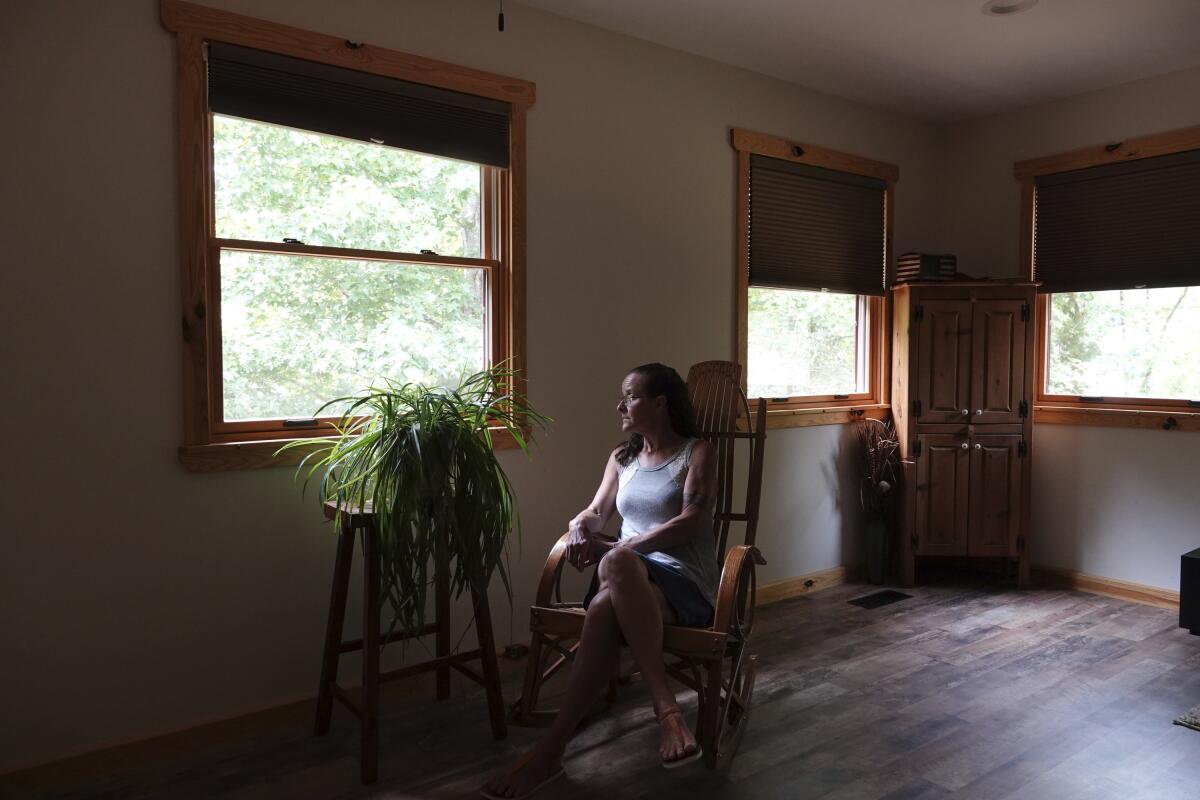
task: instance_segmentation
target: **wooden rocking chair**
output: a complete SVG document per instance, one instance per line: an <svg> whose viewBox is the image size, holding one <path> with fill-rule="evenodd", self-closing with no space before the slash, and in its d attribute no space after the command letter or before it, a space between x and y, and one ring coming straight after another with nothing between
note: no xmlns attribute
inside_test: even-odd
<svg viewBox="0 0 1200 800"><path fill-rule="evenodd" d="M731 362L709 361L698 363L689 370L687 381L702 437L713 443L717 454L718 503L713 517L718 559L723 565L713 623L708 629L665 625L664 646L668 674L697 692L699 709L696 736L711 769L734 752L749 715L758 657L747 654L747 644L753 628L755 607L755 566L766 562L754 545L760 496L766 421L766 400L759 401L752 431L748 403L740 387L740 365ZM515 724L549 725L557 710L536 708L543 684L573 658L586 614L580 602L563 602L559 582L565 563L566 533L554 545L545 564L531 612L532 637L522 696L511 706ZM744 512L733 511L735 451L738 439L749 440L749 465ZM732 522L745 523L744 543L725 549ZM747 430L738 430L739 419L745 420Z"/></svg>

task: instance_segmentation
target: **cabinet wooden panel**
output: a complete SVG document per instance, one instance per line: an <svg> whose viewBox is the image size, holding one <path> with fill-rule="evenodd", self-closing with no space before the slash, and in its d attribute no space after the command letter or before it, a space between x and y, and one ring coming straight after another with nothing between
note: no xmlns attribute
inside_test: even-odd
<svg viewBox="0 0 1200 800"><path fill-rule="evenodd" d="M972 422L985 424L1021 422L1020 404L1024 397L1025 385L1024 378L1028 306L1023 300L979 300L975 304L971 329L972 348L970 405Z"/></svg>
<svg viewBox="0 0 1200 800"><path fill-rule="evenodd" d="M919 404L919 414L914 411L913 417L917 423L937 423L966 421L971 388L969 371L971 354L970 337L972 322L972 302L964 300L930 300L920 304L917 316L917 380L915 399Z"/></svg>
<svg viewBox="0 0 1200 800"><path fill-rule="evenodd" d="M1022 470L1024 459L1021 453L1022 436L976 434L970 440L969 499L969 530L967 551L969 555L986 556L1014 556L1018 554L1018 540L1022 515Z"/></svg>
<svg viewBox="0 0 1200 800"><path fill-rule="evenodd" d="M924 555L963 555L967 553L968 506L969 498L968 484L970 460L966 438L951 434L926 434L919 437L921 455L917 460L916 519L917 552Z"/></svg>

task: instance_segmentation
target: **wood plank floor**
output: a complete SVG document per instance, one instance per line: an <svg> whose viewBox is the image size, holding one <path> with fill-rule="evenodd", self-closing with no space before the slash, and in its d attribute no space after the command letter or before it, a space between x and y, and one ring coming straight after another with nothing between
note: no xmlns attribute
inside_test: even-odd
<svg viewBox="0 0 1200 800"><path fill-rule="evenodd" d="M656 763L656 729L640 686L631 686L613 710L585 727L567 752L567 777L539 794L538 798L645 798L691 800L708 797L849 800L924 800L928 798L1187 800L1200 799L1200 733L1170 724L1173 718L1200 702L1200 638L1177 628L1174 612L1072 591L1027 591L944 584L908 590L915 597L871 611L846 603L874 588L849 584L760 609L754 649L762 659L753 713L738 755L715 774L697 766L667 772ZM358 785L355 720L336 710L334 732L320 740L309 735L308 705L234 741L183 739L150 762L74 771L74 779L0 782L0 797L42 798L217 798L224 800L279 798L474 798L481 781L535 741L538 731L512 727L507 741L491 740L482 695L462 682L449 702L433 703L431 680L427 693L387 698L383 712L380 782L369 789ZM514 698L522 664L504 664L506 698ZM695 698L686 698L684 709L693 714Z"/></svg>

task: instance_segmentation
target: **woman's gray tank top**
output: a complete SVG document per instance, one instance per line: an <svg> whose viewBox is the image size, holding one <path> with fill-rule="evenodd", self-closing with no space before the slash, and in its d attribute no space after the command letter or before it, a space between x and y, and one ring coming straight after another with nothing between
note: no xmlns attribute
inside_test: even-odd
<svg viewBox="0 0 1200 800"><path fill-rule="evenodd" d="M698 439L689 439L671 459L656 467L647 468L639 466L636 457L620 470L616 506L622 518L620 536L622 540L653 530L681 513L683 506L683 492L692 450ZM712 525L712 513L716 500L714 496L702 516L704 528L686 542L671 549L645 554L650 558L694 582L708 601L715 607L717 586L719 576Z"/></svg>

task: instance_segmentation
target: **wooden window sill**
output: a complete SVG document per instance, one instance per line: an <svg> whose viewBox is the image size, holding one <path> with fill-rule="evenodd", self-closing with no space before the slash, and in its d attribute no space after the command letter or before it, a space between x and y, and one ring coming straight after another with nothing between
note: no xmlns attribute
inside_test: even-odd
<svg viewBox="0 0 1200 800"><path fill-rule="evenodd" d="M845 424L861 418L885 419L890 407L885 404L864 404L855 406L838 406L811 408L773 409L768 406L767 417L767 429L804 427L822 425Z"/></svg>
<svg viewBox="0 0 1200 800"><path fill-rule="evenodd" d="M287 442L303 440L304 436L291 439L279 439L198 445L184 445L179 448L179 456L182 466L189 472L204 473L290 466L296 466L310 450L305 448L295 448L275 457L275 452ZM494 428L492 432L494 450L517 449L517 442L505 429Z"/></svg>
<svg viewBox="0 0 1200 800"><path fill-rule="evenodd" d="M1200 431L1200 412L1169 410L1066 406L1054 405L1034 405L1034 424L1057 424L1190 431Z"/></svg>

